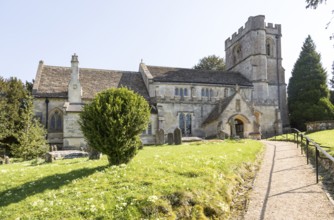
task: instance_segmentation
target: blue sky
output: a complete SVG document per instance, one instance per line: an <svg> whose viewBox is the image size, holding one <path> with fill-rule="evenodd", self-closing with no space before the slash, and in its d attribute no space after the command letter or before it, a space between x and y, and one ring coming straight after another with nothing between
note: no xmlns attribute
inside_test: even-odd
<svg viewBox="0 0 334 220"><path fill-rule="evenodd" d="M282 24L282 47L283 65L286 71L286 83L291 75L292 68L298 57L305 38L310 34L322 56L322 62L330 77L331 67L334 57L334 41L329 41L329 36L334 30L334 23L328 31L324 28L333 15L331 12L334 8L333 1L328 1L327 5L321 5L317 10L305 9L305 0L255 0L249 1L243 0L144 0L138 1L122 0L59 0L55 1L35 0L0 0L0 25L1 29L0 58L0 76L7 78L13 76L30 81L34 79L39 61L43 60L46 65L65 66L70 66L71 55L76 52L79 57L80 67L104 69L137 71L141 59L149 65L192 68L202 57L213 54L224 57L224 41L245 24L249 16L265 15L268 23Z"/></svg>

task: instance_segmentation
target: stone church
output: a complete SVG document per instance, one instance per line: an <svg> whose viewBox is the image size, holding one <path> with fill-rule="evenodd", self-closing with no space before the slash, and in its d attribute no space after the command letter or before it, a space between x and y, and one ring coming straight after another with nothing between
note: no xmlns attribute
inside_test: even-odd
<svg viewBox="0 0 334 220"><path fill-rule="evenodd" d="M226 71L212 71L147 65L141 61L138 72L94 69L90 68L79 68L78 56L74 54L71 61L71 67L53 66L47 65L40 61L38 67L33 87L34 105L35 114L45 126L48 132L47 138L49 143L64 149L68 148L85 146L85 141L78 124L79 114L84 104L89 102L98 92L110 88L126 87L143 96L151 106L151 114L149 126L141 135L142 141L146 144L155 144L157 131L162 128L166 133L173 132L176 127L180 128L184 136L196 136L205 138L218 137L260 138L283 132L282 128L289 125L286 98L286 86L281 54L281 25L266 23L263 15L249 17L245 25L225 41L225 49Z"/></svg>

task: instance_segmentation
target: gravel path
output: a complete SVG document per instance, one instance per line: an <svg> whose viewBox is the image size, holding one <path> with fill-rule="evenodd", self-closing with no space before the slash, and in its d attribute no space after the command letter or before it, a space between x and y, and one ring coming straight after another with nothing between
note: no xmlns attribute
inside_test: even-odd
<svg viewBox="0 0 334 220"><path fill-rule="evenodd" d="M263 161L254 183L254 187L251 193L249 206L244 218L247 220L261 220L266 219L270 220L281 219L287 220L304 219L311 220L334 219L334 207L322 189L320 184L316 184L316 179L314 170L311 165L307 165L305 156L300 154L300 148L297 149L296 144L288 142L281 142L263 141L266 145L266 149Z"/></svg>

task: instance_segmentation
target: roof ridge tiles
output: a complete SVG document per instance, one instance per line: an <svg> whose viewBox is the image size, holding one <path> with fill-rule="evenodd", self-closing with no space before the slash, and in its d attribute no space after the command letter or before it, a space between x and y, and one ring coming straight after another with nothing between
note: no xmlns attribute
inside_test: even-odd
<svg viewBox="0 0 334 220"><path fill-rule="evenodd" d="M130 73L139 73L138 71L134 71L120 70L105 69L93 68L79 67L79 70L89 70L104 71L115 72ZM43 67L59 68L67 69L71 69L72 68L68 66L66 67L67 66L62 66L48 65L44 65Z"/></svg>

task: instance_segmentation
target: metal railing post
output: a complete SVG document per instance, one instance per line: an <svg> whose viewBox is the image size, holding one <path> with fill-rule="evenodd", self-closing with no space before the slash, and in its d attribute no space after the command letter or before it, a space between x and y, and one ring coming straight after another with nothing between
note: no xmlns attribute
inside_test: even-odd
<svg viewBox="0 0 334 220"><path fill-rule="evenodd" d="M316 149L316 183L320 182L319 181L318 177L319 171L318 159L319 155L319 151L317 147L315 145Z"/></svg>
<svg viewBox="0 0 334 220"><path fill-rule="evenodd" d="M298 149L299 141L299 133L297 131L296 135L297 143L297 147Z"/></svg>
<svg viewBox="0 0 334 220"><path fill-rule="evenodd" d="M309 164L309 139L306 138L306 152L307 164Z"/></svg>
<svg viewBox="0 0 334 220"><path fill-rule="evenodd" d="M301 132L301 144L300 145L301 153L303 156L303 147L302 149L303 141L303 134Z"/></svg>

